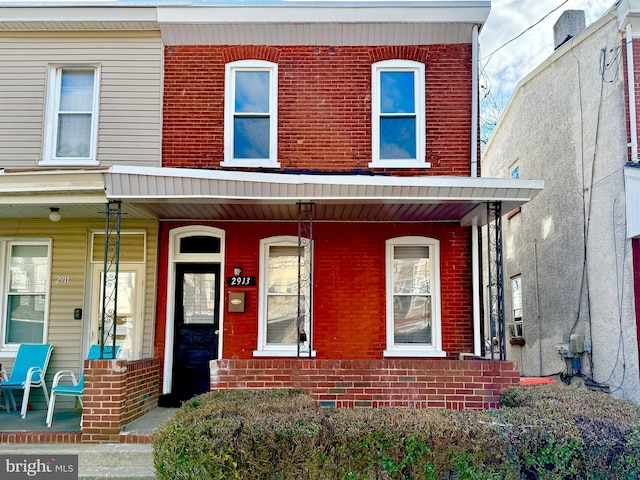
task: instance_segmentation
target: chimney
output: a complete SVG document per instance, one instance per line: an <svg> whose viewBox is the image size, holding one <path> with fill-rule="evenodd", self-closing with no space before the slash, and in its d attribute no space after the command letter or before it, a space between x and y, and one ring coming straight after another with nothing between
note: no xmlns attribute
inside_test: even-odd
<svg viewBox="0 0 640 480"><path fill-rule="evenodd" d="M554 49L558 48L566 42L580 33L586 26L584 10L566 10L563 13L554 25Z"/></svg>

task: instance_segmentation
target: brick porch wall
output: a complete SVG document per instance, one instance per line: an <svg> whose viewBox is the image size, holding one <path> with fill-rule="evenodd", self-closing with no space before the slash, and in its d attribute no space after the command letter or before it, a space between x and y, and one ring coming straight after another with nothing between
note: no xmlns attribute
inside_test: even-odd
<svg viewBox="0 0 640 480"><path fill-rule="evenodd" d="M159 391L160 359L147 359L129 362L125 360L93 360L85 361L85 386L83 398L82 443L97 443L118 442L121 431L125 425L157 406Z"/></svg>
<svg viewBox="0 0 640 480"><path fill-rule="evenodd" d="M466 409L480 410L499 407L499 393L507 387L518 384L520 375L513 362L473 360L419 359L350 360L318 360L276 359L245 360L211 360L211 390L231 389L297 388L310 392L319 405L325 407L396 407Z"/></svg>
<svg viewBox="0 0 640 480"><path fill-rule="evenodd" d="M144 359L127 363L127 379L125 407L123 418L123 426L142 416L157 407L160 390L160 359Z"/></svg>

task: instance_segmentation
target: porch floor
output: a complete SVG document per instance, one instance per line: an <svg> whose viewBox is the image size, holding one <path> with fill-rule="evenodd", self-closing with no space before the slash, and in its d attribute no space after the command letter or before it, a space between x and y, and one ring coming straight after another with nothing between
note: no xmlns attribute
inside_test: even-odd
<svg viewBox="0 0 640 480"><path fill-rule="evenodd" d="M77 443L81 434L80 422L81 418L80 411L64 410L56 410L53 417L52 426L47 429L46 422L46 410L34 410L28 411L25 419L21 418L19 411L12 411L8 412L4 410L0 411L0 443L8 440L12 443L40 443L39 438L54 443ZM149 443L152 432L162 423L175 414L177 408L164 408L158 407L127 425L120 434L120 443Z"/></svg>

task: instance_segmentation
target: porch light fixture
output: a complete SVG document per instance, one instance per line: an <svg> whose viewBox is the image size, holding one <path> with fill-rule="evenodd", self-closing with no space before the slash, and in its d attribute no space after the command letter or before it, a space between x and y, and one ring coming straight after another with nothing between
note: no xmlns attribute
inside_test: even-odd
<svg viewBox="0 0 640 480"><path fill-rule="evenodd" d="M59 208L54 207L50 207L50 209L49 220L53 222L57 222L61 220L61 215L59 212Z"/></svg>
<svg viewBox="0 0 640 480"><path fill-rule="evenodd" d="M240 276L242 272L242 267L240 266L234 266L233 271L235 276Z"/></svg>

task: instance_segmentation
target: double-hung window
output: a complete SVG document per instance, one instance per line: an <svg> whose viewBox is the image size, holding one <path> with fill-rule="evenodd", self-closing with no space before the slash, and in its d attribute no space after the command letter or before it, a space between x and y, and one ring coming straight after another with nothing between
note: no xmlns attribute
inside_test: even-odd
<svg viewBox="0 0 640 480"><path fill-rule="evenodd" d="M225 156L223 166L273 167L279 165L277 161L277 64L259 60L243 60L226 64L225 79Z"/></svg>
<svg viewBox="0 0 640 480"><path fill-rule="evenodd" d="M511 281L512 291L512 301L513 323L513 337L523 337L523 326L522 303L522 297L521 274L516 276L512 277Z"/></svg>
<svg viewBox="0 0 640 480"><path fill-rule="evenodd" d="M306 351L308 356L311 341L310 322L310 245L308 240L304 238L302 248L298 247L298 237L280 236L261 240L260 295L258 335L258 347L253 355L260 356L295 356L299 351Z"/></svg>
<svg viewBox="0 0 640 480"><path fill-rule="evenodd" d="M431 166L425 160L425 67L423 63L403 60L389 60L372 64L372 161L369 167L400 168L423 168Z"/></svg>
<svg viewBox="0 0 640 480"><path fill-rule="evenodd" d="M72 67L51 67L49 72L48 99L48 111L45 129L45 137L43 157L43 163L70 164L96 164L96 148L98 105L98 88L99 68L94 66L74 66Z"/></svg>
<svg viewBox="0 0 640 480"><path fill-rule="evenodd" d="M385 356L443 357L447 354L442 349L440 313L439 240L423 237L399 237L386 241L387 337L387 348L384 352Z"/></svg>
<svg viewBox="0 0 640 480"><path fill-rule="evenodd" d="M0 240L0 258L3 267L0 273L2 289L0 303L2 309L0 317L2 328L1 334L3 346L25 343L44 343L46 336L46 329L48 305L50 269L50 254L51 244L49 240Z"/></svg>

